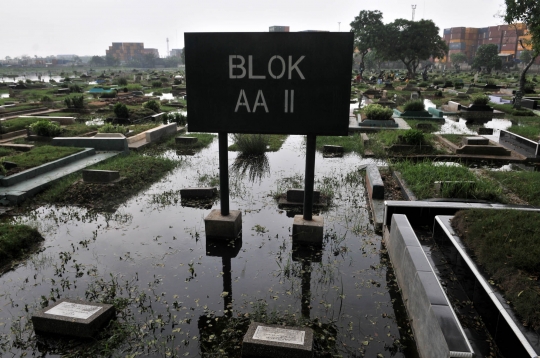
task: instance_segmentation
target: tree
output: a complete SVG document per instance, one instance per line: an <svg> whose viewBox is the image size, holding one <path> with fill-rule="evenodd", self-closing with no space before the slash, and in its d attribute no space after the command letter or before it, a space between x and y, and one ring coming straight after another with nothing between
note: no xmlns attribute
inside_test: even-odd
<svg viewBox="0 0 540 358"><path fill-rule="evenodd" d="M364 56L365 68L369 70L376 70L380 71L382 62L384 61L384 59L379 52L375 49L370 51Z"/></svg>
<svg viewBox="0 0 540 358"><path fill-rule="evenodd" d="M455 64L464 63L462 62L467 62L467 56L463 53L454 53L450 55L451 62Z"/></svg>
<svg viewBox="0 0 540 358"><path fill-rule="evenodd" d="M97 66L101 66L105 65L105 60L103 57L97 56L92 56L92 57L89 62L90 65Z"/></svg>
<svg viewBox="0 0 540 358"><path fill-rule="evenodd" d="M129 112L127 107L124 103L120 102L116 103L113 109L114 112L117 118L129 118Z"/></svg>
<svg viewBox="0 0 540 358"><path fill-rule="evenodd" d="M113 56L109 54L107 54L105 58L105 61L108 66L117 66L119 64L119 60L117 59Z"/></svg>
<svg viewBox="0 0 540 358"><path fill-rule="evenodd" d="M394 61L397 60L401 61L407 69L407 77L411 79L415 77L417 68L422 60L426 60L431 57L436 58L441 58L445 56L448 51L448 47L445 42L439 35L439 28L430 20L411 21L404 19L398 19L393 22L385 25L384 35L385 40L378 44L376 50L381 53L386 60Z"/></svg>
<svg viewBox="0 0 540 358"><path fill-rule="evenodd" d="M526 64L530 62L533 56L533 51L527 50L523 50L520 55L520 58L521 62Z"/></svg>
<svg viewBox="0 0 540 358"><path fill-rule="evenodd" d="M491 73L491 69L500 69L502 65L502 62L498 55L498 49L497 45L493 44L485 44L478 47L472 66L475 68L486 67L488 73Z"/></svg>
<svg viewBox="0 0 540 358"><path fill-rule="evenodd" d="M519 85L520 83L520 91L525 94L526 74L527 72L536 59L540 54L540 3L536 0L505 0L506 7L506 11L504 15L504 19L507 23L520 22L524 22L527 26L529 34L531 34L531 41L525 41L521 40L520 44L523 49L530 47L531 49L530 58L521 71Z"/></svg>
<svg viewBox="0 0 540 358"><path fill-rule="evenodd" d="M147 53L142 56L141 61L143 65L143 67L152 68L154 68L156 63L157 58L155 54L153 53Z"/></svg>
<svg viewBox="0 0 540 358"><path fill-rule="evenodd" d="M358 51L358 56L360 56L360 63L359 67L361 76L365 68L364 58L368 53L370 49L374 49L383 40L384 25L382 21L383 14L378 10L372 11L366 10L362 10L350 25L354 36L354 46Z"/></svg>

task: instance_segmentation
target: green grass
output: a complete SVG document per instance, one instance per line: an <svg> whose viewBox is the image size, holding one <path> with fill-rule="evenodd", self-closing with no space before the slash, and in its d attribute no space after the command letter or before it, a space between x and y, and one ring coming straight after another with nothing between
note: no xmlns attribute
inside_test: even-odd
<svg viewBox="0 0 540 358"><path fill-rule="evenodd" d="M56 160L81 151L83 150L83 148L61 147L46 145L44 146L36 147L27 152L10 156L6 158L10 161L16 163L18 168L26 169L31 168Z"/></svg>
<svg viewBox="0 0 540 358"><path fill-rule="evenodd" d="M505 113L512 116L513 117L535 117L536 115L531 111L525 108L523 108L519 110L514 109L512 104L499 104L489 103L489 105L495 109Z"/></svg>
<svg viewBox="0 0 540 358"><path fill-rule="evenodd" d="M399 136L404 136L407 130L384 130L369 135L370 140L368 146L368 148L372 150L375 156L379 158L387 157L386 147L389 147L395 144L401 144ZM430 145L434 145L434 135L430 133L424 133L424 140L425 144Z"/></svg>
<svg viewBox="0 0 540 358"><path fill-rule="evenodd" d="M531 205L540 206L540 172L518 171L507 172L503 171L489 171L488 174L500 182L504 186L508 188L516 194L517 196L526 201Z"/></svg>
<svg viewBox="0 0 540 358"><path fill-rule="evenodd" d="M316 146L317 150L323 150L324 145L330 145L341 146L344 148L344 152L347 153L353 152L361 155L364 154L364 146L363 141L360 134L355 134L351 136L317 136L317 141Z"/></svg>
<svg viewBox="0 0 540 358"><path fill-rule="evenodd" d="M13 107L6 107L2 113L5 115L6 113L10 113L20 111L34 109L38 108L41 106L31 105L17 105Z"/></svg>
<svg viewBox="0 0 540 358"><path fill-rule="evenodd" d="M514 125L509 128L506 130L511 132L524 137L530 139L534 141L538 141L540 137L540 126L538 125Z"/></svg>
<svg viewBox="0 0 540 358"><path fill-rule="evenodd" d="M279 134L281 135L267 135L268 139L268 143L265 152L275 152L279 150L285 141L287 139L288 135L283 135ZM240 151L239 146L235 143L228 147L229 152L230 151Z"/></svg>
<svg viewBox="0 0 540 358"><path fill-rule="evenodd" d="M96 126L88 126L83 123L77 123L64 127L61 136L64 137L69 137L78 136L89 132L96 131L98 127Z"/></svg>
<svg viewBox="0 0 540 358"><path fill-rule="evenodd" d="M459 147L462 145L462 138L468 135L454 134L442 134L441 136Z"/></svg>
<svg viewBox="0 0 540 358"><path fill-rule="evenodd" d="M392 165L393 170L399 171L409 187L417 197L419 199L425 199L437 197L469 199L476 199L494 201L502 201L502 190L493 182L483 178L478 177L466 167L462 166L456 166L434 165L434 163L427 161L418 163L414 163L407 161L402 161ZM443 186L443 190L441 194L436 193L433 187L435 181L464 182L472 182L473 184L464 184L453 186Z"/></svg>
<svg viewBox="0 0 540 358"><path fill-rule="evenodd" d="M88 169L115 170L120 172L122 180L112 185L95 185L87 184L77 181L82 178L82 173L75 173L57 182L49 189L36 197L37 202L42 202L95 207L112 207L120 204L143 189L160 179L167 173L179 165L179 162L170 159L153 157L134 153L124 156L117 156L107 161L94 165Z"/></svg>
<svg viewBox="0 0 540 358"><path fill-rule="evenodd" d="M0 268L6 265L13 260L19 258L29 251L30 251L33 246L43 240L43 239L39 232L35 229L26 225L20 225L5 223L0 223Z"/></svg>
<svg viewBox="0 0 540 358"><path fill-rule="evenodd" d="M31 124L43 119L43 118L32 117L30 118L18 118L7 120L1 122L1 128L0 132L3 133L8 133L16 131L25 129Z"/></svg>
<svg viewBox="0 0 540 358"><path fill-rule="evenodd" d="M441 127L444 122L431 121L427 120L426 120L404 119L409 125L412 129L416 129L416 125L422 123L422 124L426 123L431 124L432 128L429 132L434 132L439 131Z"/></svg>
<svg viewBox="0 0 540 358"><path fill-rule="evenodd" d="M2 157L11 155L16 152L12 149L7 148L3 147L0 147L0 157Z"/></svg>
<svg viewBox="0 0 540 358"><path fill-rule="evenodd" d="M466 246L474 252L475 259L486 271L489 278L500 288L504 291L504 297L514 308L523 323L534 330L540 329L540 287L537 280L540 269L540 228L537 224L540 220L540 213L511 210L470 210L458 212L452 221L452 225L460 235Z"/></svg>

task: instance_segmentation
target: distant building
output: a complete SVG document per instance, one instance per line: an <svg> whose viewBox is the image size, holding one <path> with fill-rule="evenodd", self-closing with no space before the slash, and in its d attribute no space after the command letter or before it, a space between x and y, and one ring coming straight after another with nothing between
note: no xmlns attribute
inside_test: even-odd
<svg viewBox="0 0 540 358"><path fill-rule="evenodd" d="M301 30L303 31L298 31L301 32L331 32L327 30Z"/></svg>
<svg viewBox="0 0 540 358"><path fill-rule="evenodd" d="M182 49L171 49L170 54L171 57L181 57L182 53Z"/></svg>
<svg viewBox="0 0 540 358"><path fill-rule="evenodd" d="M71 54L65 54L63 55L57 55L56 58L60 60L71 61L73 61L76 56L77 55Z"/></svg>
<svg viewBox="0 0 540 358"><path fill-rule="evenodd" d="M530 50L530 45L523 48L520 44L520 40L530 40L531 36L528 32L526 25L522 23L512 25L500 25L482 28L456 27L444 29L443 38L449 48L448 59L445 61L450 62L450 56L455 53L464 53L469 61L475 57L478 47L485 44L493 44L497 46L500 56L504 63L510 63L515 60L519 60L522 50Z"/></svg>
<svg viewBox="0 0 540 358"><path fill-rule="evenodd" d="M111 46L105 51L107 56L112 56L118 60L122 62L126 62L143 56L150 53L154 54L157 57L159 57L159 53L157 49L148 48L144 48L144 43L125 43L113 42Z"/></svg>
<svg viewBox="0 0 540 358"><path fill-rule="evenodd" d="M269 32L290 32L290 27L288 26L273 26L269 27Z"/></svg>

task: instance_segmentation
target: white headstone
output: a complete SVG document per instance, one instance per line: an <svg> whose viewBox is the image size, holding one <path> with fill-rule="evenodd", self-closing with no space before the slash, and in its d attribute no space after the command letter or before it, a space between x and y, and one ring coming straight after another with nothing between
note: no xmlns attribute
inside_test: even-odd
<svg viewBox="0 0 540 358"><path fill-rule="evenodd" d="M303 331L272 327L264 326L258 326L253 337L253 339L283 343L303 345L304 343L305 332Z"/></svg>
<svg viewBox="0 0 540 358"><path fill-rule="evenodd" d="M95 313L101 310L103 308L98 306L80 304L68 302L63 302L49 310L45 312L45 314L61 316L73 318L87 319Z"/></svg>

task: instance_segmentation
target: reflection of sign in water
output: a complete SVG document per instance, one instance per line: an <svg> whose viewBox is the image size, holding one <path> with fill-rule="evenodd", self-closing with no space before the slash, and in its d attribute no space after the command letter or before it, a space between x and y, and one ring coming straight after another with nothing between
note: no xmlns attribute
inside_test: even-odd
<svg viewBox="0 0 540 358"><path fill-rule="evenodd" d="M283 343L303 345L304 343L305 331L294 330L263 326L258 326L252 339L254 339L277 342Z"/></svg>
<svg viewBox="0 0 540 358"><path fill-rule="evenodd" d="M95 313L102 309L102 307L96 306L79 304L67 302L62 302L53 308L45 312L46 314L62 316L73 318L83 319L87 319Z"/></svg>

